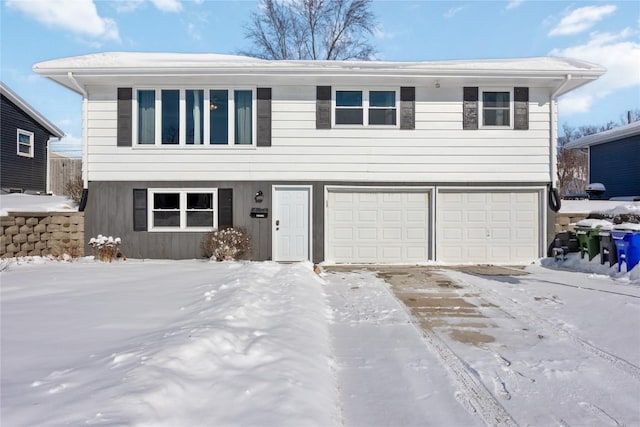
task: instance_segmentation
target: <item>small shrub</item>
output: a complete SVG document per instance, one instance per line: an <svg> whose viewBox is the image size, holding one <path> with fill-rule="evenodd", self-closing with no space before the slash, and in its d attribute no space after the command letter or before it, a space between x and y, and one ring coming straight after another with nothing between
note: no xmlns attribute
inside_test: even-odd
<svg viewBox="0 0 640 427"><path fill-rule="evenodd" d="M121 239L117 236L115 239L111 236L107 237L99 234L97 237L90 239L89 245L95 258L101 261L110 263L115 258L117 258L120 250Z"/></svg>
<svg viewBox="0 0 640 427"><path fill-rule="evenodd" d="M48 256L51 259L58 261L71 261L75 260L79 258L81 254L81 248L77 244L73 244L67 247L61 245L57 245L50 249Z"/></svg>
<svg viewBox="0 0 640 427"><path fill-rule="evenodd" d="M218 261L233 260L237 259L249 251L250 247L250 238L246 230L239 228L223 228L207 233L202 242L202 248L206 257Z"/></svg>
<svg viewBox="0 0 640 427"><path fill-rule="evenodd" d="M84 183L81 175L77 175L66 183L64 189L65 195L75 202L75 203L79 205L82 197L83 187L84 189Z"/></svg>

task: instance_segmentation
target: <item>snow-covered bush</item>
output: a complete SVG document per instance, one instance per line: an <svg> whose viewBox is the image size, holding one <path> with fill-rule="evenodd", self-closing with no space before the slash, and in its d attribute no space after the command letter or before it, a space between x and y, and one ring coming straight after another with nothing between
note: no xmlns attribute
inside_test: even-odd
<svg viewBox="0 0 640 427"><path fill-rule="evenodd" d="M237 259L250 250L250 238L246 230L239 228L225 228L218 229L208 233L204 238L201 245L205 256L216 261L233 260Z"/></svg>
<svg viewBox="0 0 640 427"><path fill-rule="evenodd" d="M104 262L110 262L119 255L121 240L119 237L114 238L111 236L106 237L100 234L96 237L89 240L89 246L92 248L92 252L95 258Z"/></svg>

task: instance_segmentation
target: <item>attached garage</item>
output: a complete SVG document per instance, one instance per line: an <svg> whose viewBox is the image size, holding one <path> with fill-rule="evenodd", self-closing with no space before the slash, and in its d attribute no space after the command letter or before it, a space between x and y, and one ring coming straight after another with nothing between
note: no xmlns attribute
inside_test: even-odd
<svg viewBox="0 0 640 427"><path fill-rule="evenodd" d="M326 254L325 258L328 262L339 263L415 263L428 261L429 257L430 190L421 189L352 189L332 188L327 190L326 231Z"/></svg>
<svg viewBox="0 0 640 427"><path fill-rule="evenodd" d="M436 260L445 262L500 263L527 262L538 258L540 253L540 216L541 192L536 190L507 191L439 190L437 197L436 230Z"/></svg>

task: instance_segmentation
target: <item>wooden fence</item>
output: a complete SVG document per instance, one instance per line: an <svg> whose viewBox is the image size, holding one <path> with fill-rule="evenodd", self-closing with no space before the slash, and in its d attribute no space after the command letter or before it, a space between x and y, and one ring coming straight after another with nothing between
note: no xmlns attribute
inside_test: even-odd
<svg viewBox="0 0 640 427"><path fill-rule="evenodd" d="M51 186L50 191L56 195L65 195L65 188L68 182L72 181L77 176L81 176L82 170L82 159L74 158L50 158L50 184Z"/></svg>

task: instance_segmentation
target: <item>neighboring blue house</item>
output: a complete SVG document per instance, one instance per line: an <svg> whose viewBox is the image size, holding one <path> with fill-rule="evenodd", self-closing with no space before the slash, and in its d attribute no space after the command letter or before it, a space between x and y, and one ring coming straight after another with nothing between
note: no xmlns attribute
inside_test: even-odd
<svg viewBox="0 0 640 427"><path fill-rule="evenodd" d="M4 192L15 191L24 192L43 193L47 191L47 173L49 161L48 141L51 137L62 138L65 134L3 83L0 82L1 105L0 130L1 139L0 150L0 189Z"/></svg>
<svg viewBox="0 0 640 427"><path fill-rule="evenodd" d="M602 197L606 198L632 196L640 196L640 120L629 124L595 134L589 135L567 144L564 148L571 149L589 148L589 183L601 183L605 185L606 191Z"/></svg>

